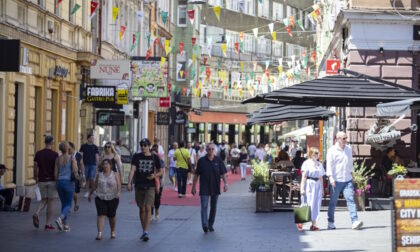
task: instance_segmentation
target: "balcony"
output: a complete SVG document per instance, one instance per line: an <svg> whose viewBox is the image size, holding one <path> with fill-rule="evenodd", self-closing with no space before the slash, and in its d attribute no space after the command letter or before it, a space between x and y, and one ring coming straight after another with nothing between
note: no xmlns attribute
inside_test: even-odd
<svg viewBox="0 0 420 252"><path fill-rule="evenodd" d="M393 1L387 0L354 0L352 1L351 2L351 8L358 9L365 9L386 10L394 10L394 2L395 4L395 8L398 10L415 11L419 11L420 9L420 2L417 0L397 0Z"/></svg>

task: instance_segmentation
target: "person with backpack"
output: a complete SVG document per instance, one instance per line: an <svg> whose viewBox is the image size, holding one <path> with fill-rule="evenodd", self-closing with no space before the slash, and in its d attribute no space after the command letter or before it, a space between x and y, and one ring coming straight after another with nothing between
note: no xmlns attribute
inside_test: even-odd
<svg viewBox="0 0 420 252"><path fill-rule="evenodd" d="M231 156L232 174L237 174L237 168L239 167L239 163L240 151L237 147L238 146L234 143L233 145L232 143Z"/></svg>
<svg viewBox="0 0 420 252"><path fill-rule="evenodd" d="M228 151L227 145L226 147L226 142L223 140L221 144L220 149L219 157L225 165L226 167L227 163Z"/></svg>

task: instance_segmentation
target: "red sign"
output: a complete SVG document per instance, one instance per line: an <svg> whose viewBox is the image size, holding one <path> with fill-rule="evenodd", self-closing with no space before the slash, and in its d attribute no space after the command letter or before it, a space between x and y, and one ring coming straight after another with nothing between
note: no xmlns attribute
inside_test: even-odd
<svg viewBox="0 0 420 252"><path fill-rule="evenodd" d="M337 74L340 67L340 60L334 59L327 59L326 64L326 74Z"/></svg>
<svg viewBox="0 0 420 252"><path fill-rule="evenodd" d="M169 108L170 106L170 97L163 97L159 98L159 106L161 107L165 107Z"/></svg>

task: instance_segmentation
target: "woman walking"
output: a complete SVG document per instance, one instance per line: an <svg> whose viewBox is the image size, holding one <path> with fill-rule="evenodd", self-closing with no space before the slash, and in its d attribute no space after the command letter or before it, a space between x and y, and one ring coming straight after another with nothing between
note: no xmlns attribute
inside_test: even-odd
<svg viewBox="0 0 420 252"><path fill-rule="evenodd" d="M59 149L61 152L63 154L56 159L55 170L55 177L57 181L57 189L61 203L61 214L56 220L57 227L61 231L70 231L70 228L67 222L67 215L71 208L74 193L75 189L75 181L78 177L78 169L76 160L73 155L69 155L69 146L67 142L61 142L59 145Z"/></svg>
<svg viewBox="0 0 420 252"><path fill-rule="evenodd" d="M103 160L108 159L109 159L111 163L111 167L112 171L117 172L118 172L120 176L122 173L121 163L120 158L117 152L114 148L113 144L111 142L107 142L104 146L104 151L100 157L99 163L101 164Z"/></svg>
<svg viewBox="0 0 420 252"><path fill-rule="evenodd" d="M159 177L159 189L155 191L155 196L154 205L152 208L152 215L153 219L152 220L158 221L159 219L159 209L161 204L161 200L164 182L165 172L165 168L164 170L165 165L164 161L160 158L159 159L163 173ZM155 144L152 146L151 153L159 157L158 154L158 146L159 145ZM153 216L154 213L154 218Z"/></svg>
<svg viewBox="0 0 420 252"><path fill-rule="evenodd" d="M241 180L245 180L246 178L246 173L247 163L249 159L249 157L245 146L244 145L241 149L241 151L239 157L240 166L241 174Z"/></svg>
<svg viewBox="0 0 420 252"><path fill-rule="evenodd" d="M310 148L308 155L308 159L302 165L301 172L302 170L301 192L301 196L306 197L306 201L311 208L311 216L312 224L310 228L311 231L318 231L319 229L316 225L316 221L318 217L320 211L323 192L323 176L325 175L325 171L323 165L318 161L319 155L319 150L315 148ZM298 229L301 230L303 226L298 224Z"/></svg>
<svg viewBox="0 0 420 252"><path fill-rule="evenodd" d="M96 194L95 203L97 211L97 226L98 232L96 240L101 240L105 222L105 218L108 217L111 230L111 239L116 239L115 225L116 227L116 211L118 207L121 191L121 187L120 178L119 174L111 169L112 161L109 159L104 159L102 162L103 171L99 172L97 176L93 188L89 191L88 201L91 202L92 193L96 190Z"/></svg>

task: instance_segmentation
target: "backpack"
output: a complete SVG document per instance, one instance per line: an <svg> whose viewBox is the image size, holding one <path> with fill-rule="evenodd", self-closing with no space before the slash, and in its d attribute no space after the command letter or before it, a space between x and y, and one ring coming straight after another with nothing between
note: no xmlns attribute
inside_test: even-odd
<svg viewBox="0 0 420 252"><path fill-rule="evenodd" d="M225 152L226 149L225 148L221 148L220 151L220 157L222 161L225 161L226 159L226 150Z"/></svg>

